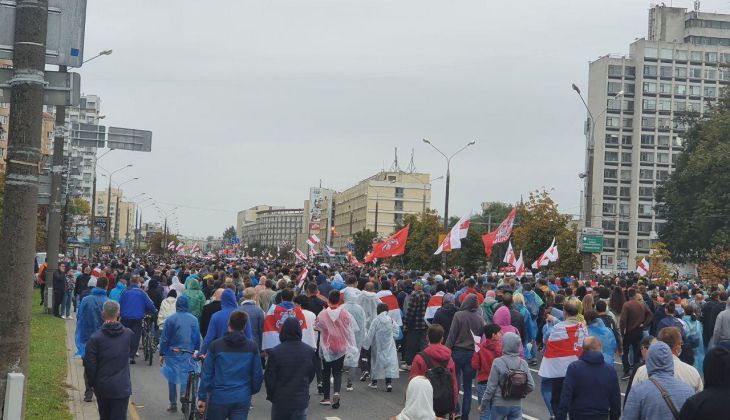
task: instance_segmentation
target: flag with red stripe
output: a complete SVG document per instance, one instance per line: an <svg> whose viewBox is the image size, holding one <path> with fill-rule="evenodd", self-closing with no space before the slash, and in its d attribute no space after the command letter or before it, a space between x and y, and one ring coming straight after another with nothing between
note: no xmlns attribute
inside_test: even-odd
<svg viewBox="0 0 730 420"><path fill-rule="evenodd" d="M402 326L402 319L400 310L397 299L389 290L384 290L377 293L376 295L382 303L388 304L389 315L394 322L399 326Z"/></svg>
<svg viewBox="0 0 730 420"><path fill-rule="evenodd" d="M429 319L433 319L437 310L442 306L442 302L444 294L444 292L438 292L429 299L424 317L427 321Z"/></svg>
<svg viewBox="0 0 730 420"><path fill-rule="evenodd" d="M307 328L306 318L301 310L290 302L285 302L278 305L272 305L265 317L264 322L262 338L262 349L266 350L274 347L280 344L279 335L282 326L285 320L290 317L296 317L299 321L300 325L303 330Z"/></svg>

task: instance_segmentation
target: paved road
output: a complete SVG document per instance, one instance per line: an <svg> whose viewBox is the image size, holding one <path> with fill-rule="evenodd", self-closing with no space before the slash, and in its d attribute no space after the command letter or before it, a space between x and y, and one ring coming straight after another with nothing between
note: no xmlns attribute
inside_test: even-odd
<svg viewBox="0 0 730 420"><path fill-rule="evenodd" d="M366 383L356 382L354 392L344 392L344 382L340 409L335 410L330 407L323 407L318 404L321 397L316 394L316 387L312 386L309 414L311 420L367 420L386 419L400 412L404 404L407 372L403 372L400 378L393 382L393 393L388 393L381 389L377 391L367 388ZM132 374L133 392L132 401L137 407L141 419L154 419L179 418L179 415L171 415L165 412L168 405L167 384L159 371L159 366L156 362L153 366L138 363L132 366ZM528 420L541 419L548 419L549 415L539 391L540 380L535 366L533 376L536 382L536 389L522 403L524 418ZM262 391L254 397L252 410L249 418L253 420L266 419L270 417L270 404L265 398L265 392L262 386ZM475 400L472 405L471 418L476 420L478 416ZM625 392L626 382L620 381L621 391ZM621 366L616 364L617 373L621 372Z"/></svg>

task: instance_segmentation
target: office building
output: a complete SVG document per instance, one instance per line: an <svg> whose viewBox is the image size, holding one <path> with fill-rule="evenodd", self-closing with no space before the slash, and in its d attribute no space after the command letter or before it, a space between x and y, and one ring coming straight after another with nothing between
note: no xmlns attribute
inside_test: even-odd
<svg viewBox="0 0 730 420"><path fill-rule="evenodd" d="M255 241L252 235L255 229L248 229L256 223L258 212L266 210L277 209L283 209L283 207L264 205L258 205L245 210L237 212L236 231L237 235L243 244L253 243Z"/></svg>
<svg viewBox="0 0 730 420"><path fill-rule="evenodd" d="M110 233L112 237L117 237L119 244L123 245L128 241L132 241L134 236L136 209L136 203L124 200L124 194L123 190L113 188L111 191L111 200L109 203L109 214L112 216L107 219L110 226ZM107 201L109 198L109 190L99 190L96 195L96 206L95 213L97 219L102 218L107 216ZM107 238L107 240L102 240L103 244L111 241ZM107 237L103 234L103 238Z"/></svg>
<svg viewBox="0 0 730 420"><path fill-rule="evenodd" d="M275 208L271 206L258 206L251 209L262 208L255 211L255 217L252 212L247 215L248 219L253 221L242 225L240 231L241 242L250 248L274 248L281 246L294 244L297 234L301 229L303 223L304 217L303 209ZM238 212L240 217L242 212Z"/></svg>
<svg viewBox="0 0 730 420"><path fill-rule="evenodd" d="M396 226L401 225L406 214L421 214L430 208L431 194L430 174L422 173L412 173L400 171L382 171L335 195L334 202L334 224L337 234L333 241L336 251L344 252L348 243L352 242L354 233L368 229L377 233L380 238L384 238L394 233Z"/></svg>
<svg viewBox="0 0 730 420"><path fill-rule="evenodd" d="M590 209L583 205L582 220L589 219L592 227L602 227L604 232L604 248L600 260L600 269L605 272L635 270L636 257L647 256L665 221L657 217L654 210L656 188L670 175L683 148L683 137L687 128L681 118L690 113L703 114L717 99L721 90L730 80L730 72L726 67L730 62L730 15L709 13L661 5L649 9L648 37L629 44L629 54L624 56L606 55L589 64L588 106L595 121L595 128L591 134L590 119L585 126L589 146L594 139L591 203Z"/></svg>

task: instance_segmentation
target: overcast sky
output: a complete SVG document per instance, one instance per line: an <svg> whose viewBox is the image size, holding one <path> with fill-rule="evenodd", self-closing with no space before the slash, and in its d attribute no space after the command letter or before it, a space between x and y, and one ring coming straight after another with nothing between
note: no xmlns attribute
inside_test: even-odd
<svg viewBox="0 0 730 420"><path fill-rule="evenodd" d="M340 191L392 164L394 147L398 147L401 166L406 167L413 147L417 169L437 177L445 173L445 160L420 140L426 137L448 154L474 139L478 144L453 160L450 215L459 215L485 201L515 202L535 188L555 188L553 194L563 212L578 214L581 185L577 176L584 166L583 106L570 87L573 81L586 90L588 62L608 53L628 53L629 42L646 35L649 2L636 0L412 1L393 0L271 1L127 0L123 2L89 1L86 30L86 59L109 47L114 53L86 64L82 70L82 92L101 96L105 124L153 131L153 153L112 152L98 162L110 171L130 163L135 166L114 176L116 181L141 177L123 187L129 197L146 191L164 210L179 206L179 231L190 236L218 235L235 222L236 211L260 204L301 207L310 187L320 184ZM703 0L702 11L730 12L728 1ZM443 210L444 183L435 181L432 207ZM159 216L150 207L145 212L145 221L159 221ZM674 6L692 7L692 0L673 1Z"/></svg>

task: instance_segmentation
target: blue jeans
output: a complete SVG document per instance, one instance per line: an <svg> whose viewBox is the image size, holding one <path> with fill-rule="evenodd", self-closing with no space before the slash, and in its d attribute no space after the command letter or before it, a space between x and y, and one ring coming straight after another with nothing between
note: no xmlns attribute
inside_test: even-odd
<svg viewBox="0 0 730 420"><path fill-rule="evenodd" d="M209 420L247 420L250 407L250 401L246 401L245 403L225 404L209 404L206 409L206 418Z"/></svg>
<svg viewBox="0 0 730 420"><path fill-rule="evenodd" d="M63 316L69 317L71 313L71 309L73 301L73 291L66 291L63 296L62 304L61 309L61 315L65 315Z"/></svg>
<svg viewBox="0 0 730 420"><path fill-rule="evenodd" d="M541 381L541 393L545 404L549 411L551 417L554 417L554 413L551 405L552 389L553 383L552 385L553 378L540 377Z"/></svg>
<svg viewBox="0 0 730 420"><path fill-rule="evenodd" d="M488 385L484 384L477 384L476 386L477 392L477 396L479 405L481 406L482 399ZM485 412L480 415L479 420L490 420L490 415L491 409L487 409Z"/></svg>
<svg viewBox="0 0 730 420"><path fill-rule="evenodd" d="M522 420L522 414L521 407L517 406L510 407L492 407L492 420Z"/></svg>
<svg viewBox="0 0 730 420"><path fill-rule="evenodd" d="M170 405L172 406L176 406L177 404L177 394L176 389L177 385L171 382L168 382L169 396ZM184 396L185 387L184 385L180 385L180 398L182 399Z"/></svg>
<svg viewBox="0 0 730 420"><path fill-rule="evenodd" d="M475 371L471 366L471 360L474 353L473 351L468 351L455 349L452 353L452 358L455 364L455 372L458 377L461 373L462 383L463 398L461 410L462 420L467 420L470 412L472 399L472 386L471 386L475 376Z"/></svg>
<svg viewBox="0 0 730 420"><path fill-rule="evenodd" d="M302 410L294 411L287 410L286 407L282 407L272 404L271 413L271 420L307 420L308 409L306 408Z"/></svg>

